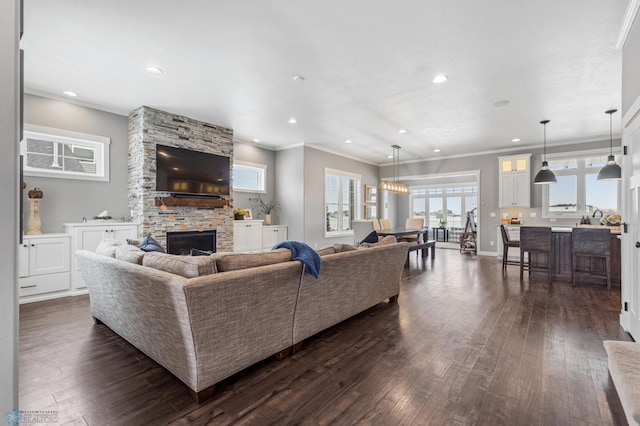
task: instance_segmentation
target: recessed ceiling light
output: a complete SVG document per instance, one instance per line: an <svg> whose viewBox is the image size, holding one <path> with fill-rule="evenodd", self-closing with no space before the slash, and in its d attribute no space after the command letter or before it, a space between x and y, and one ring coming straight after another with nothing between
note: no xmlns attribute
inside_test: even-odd
<svg viewBox="0 0 640 426"><path fill-rule="evenodd" d="M350 140L345 140L346 145L347 144L351 144L353 142Z"/></svg>
<svg viewBox="0 0 640 426"><path fill-rule="evenodd" d="M513 140L512 138L512 142L516 143L522 141L518 138L514 138Z"/></svg>
<svg viewBox="0 0 640 426"><path fill-rule="evenodd" d="M72 91L64 91L62 92L65 96L72 97L77 97L78 95L78 94Z"/></svg>
<svg viewBox="0 0 640 426"><path fill-rule="evenodd" d="M394 158L393 155L389 155L386 157L390 159Z"/></svg>
<svg viewBox="0 0 640 426"><path fill-rule="evenodd" d="M255 143L259 143L260 141L260 139L253 139L252 141Z"/></svg>
<svg viewBox="0 0 640 426"><path fill-rule="evenodd" d="M161 75L163 74L163 70L161 68L155 67L148 67L147 66L146 71L148 74L158 76L156 75Z"/></svg>
<svg viewBox="0 0 640 426"><path fill-rule="evenodd" d="M298 81L303 81L306 79L303 76L299 75L294 75L293 78L293 80Z"/></svg>
<svg viewBox="0 0 640 426"><path fill-rule="evenodd" d="M497 107L495 108L507 106L511 102L508 100L500 100L493 103L493 107Z"/></svg>
<svg viewBox="0 0 640 426"><path fill-rule="evenodd" d="M408 133L408 130L404 129L401 129L397 132L400 134L404 134Z"/></svg>
<svg viewBox="0 0 640 426"><path fill-rule="evenodd" d="M297 122L297 120L293 117L291 117L288 121L289 124L296 124Z"/></svg>
<svg viewBox="0 0 640 426"><path fill-rule="evenodd" d="M432 152L438 153L442 150L438 149L434 149L434 151Z"/></svg>
<svg viewBox="0 0 640 426"><path fill-rule="evenodd" d="M448 76L444 74L438 74L432 79L433 83L442 83L448 80Z"/></svg>

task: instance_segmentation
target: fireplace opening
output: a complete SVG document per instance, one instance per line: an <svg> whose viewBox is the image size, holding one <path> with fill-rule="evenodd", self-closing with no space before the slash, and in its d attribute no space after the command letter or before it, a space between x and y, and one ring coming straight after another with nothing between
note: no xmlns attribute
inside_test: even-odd
<svg viewBox="0 0 640 426"><path fill-rule="evenodd" d="M194 249L205 251L216 252L217 243L216 240L216 230L212 230L210 231L201 231L167 232L167 253L181 255L189 255L191 250Z"/></svg>

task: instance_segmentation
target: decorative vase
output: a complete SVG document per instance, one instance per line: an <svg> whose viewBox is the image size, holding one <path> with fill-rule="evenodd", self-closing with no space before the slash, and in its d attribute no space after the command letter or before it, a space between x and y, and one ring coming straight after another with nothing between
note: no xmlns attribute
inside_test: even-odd
<svg viewBox="0 0 640 426"><path fill-rule="evenodd" d="M25 235L37 235L41 234L41 222L39 212L39 198L30 198L30 213L27 224Z"/></svg>
<svg viewBox="0 0 640 426"><path fill-rule="evenodd" d="M235 220L244 220L244 215L240 214L235 214L234 217Z"/></svg>
<svg viewBox="0 0 640 426"><path fill-rule="evenodd" d="M272 216L269 212L269 214L265 214L264 223L264 225L271 225L272 223Z"/></svg>

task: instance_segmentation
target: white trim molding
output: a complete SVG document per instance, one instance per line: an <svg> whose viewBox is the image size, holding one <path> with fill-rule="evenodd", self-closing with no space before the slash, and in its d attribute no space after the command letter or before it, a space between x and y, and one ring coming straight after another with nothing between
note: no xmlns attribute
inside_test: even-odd
<svg viewBox="0 0 640 426"><path fill-rule="evenodd" d="M615 47L616 50L622 50L627 39L636 17L640 8L640 0L629 0L629 1L622 24L620 33L617 41Z"/></svg>

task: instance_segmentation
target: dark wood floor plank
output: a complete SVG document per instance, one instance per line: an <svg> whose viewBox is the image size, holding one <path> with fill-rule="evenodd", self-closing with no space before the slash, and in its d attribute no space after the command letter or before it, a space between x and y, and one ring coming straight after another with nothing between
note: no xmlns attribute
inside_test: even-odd
<svg viewBox="0 0 640 426"><path fill-rule="evenodd" d="M517 268L509 266L505 275L495 258L473 256L452 250L438 250L435 262L411 256L409 268L405 268L398 303L382 303L307 340L302 351L282 361L267 359L236 374L217 385L213 400L199 406L191 400L184 384L103 325L93 325L86 295L20 306L20 405L23 410L58 410L61 424L96 425L148 424L159 425L238 425L293 424L326 425L379 424L427 425L456 424L499 425L528 424L624 424L624 415L608 372L602 339L632 340L619 326L620 292L618 287L609 292L602 286L583 285L574 288L568 283L553 283L519 278Z"/></svg>

